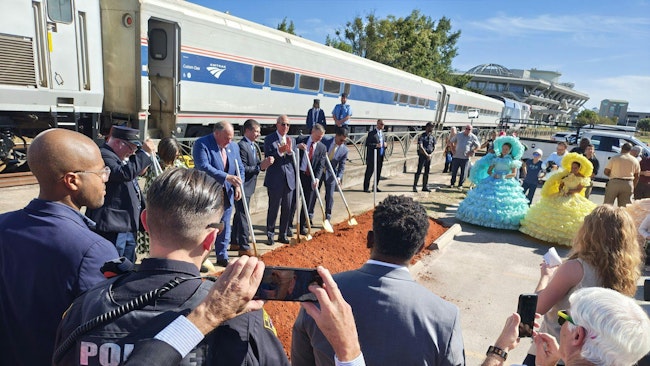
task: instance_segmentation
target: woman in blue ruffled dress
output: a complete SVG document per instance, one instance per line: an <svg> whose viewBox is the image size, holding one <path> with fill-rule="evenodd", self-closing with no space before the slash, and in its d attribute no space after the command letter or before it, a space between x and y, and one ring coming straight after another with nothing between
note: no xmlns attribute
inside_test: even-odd
<svg viewBox="0 0 650 366"><path fill-rule="evenodd" d="M523 146L516 137L506 136L497 138L494 142L495 154L488 154L478 161L472 169L470 179L477 185L460 204L456 214L457 218L466 222L486 227L504 229L517 230L521 221L529 208L527 199L519 182L515 179L517 170L521 165L520 159L524 150Z"/></svg>

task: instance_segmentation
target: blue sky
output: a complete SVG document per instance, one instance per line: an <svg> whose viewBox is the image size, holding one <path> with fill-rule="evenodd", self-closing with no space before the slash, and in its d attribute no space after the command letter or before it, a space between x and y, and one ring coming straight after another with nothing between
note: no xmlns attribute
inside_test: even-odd
<svg viewBox="0 0 650 366"><path fill-rule="evenodd" d="M346 1L332 0L190 0L196 3L274 28L285 18L294 22L297 35L323 44L328 34L333 36L336 29L343 29L348 20L374 12L376 16L384 18L388 15L407 16L415 8L436 21L444 16L450 19L454 31L460 30L459 53L452 64L455 69L465 71L479 64L494 63L515 69L528 69L533 68L561 72L560 82L573 82L576 90L587 93L591 99L584 106L588 108L599 107L601 99L627 99L631 111L650 112L650 0L586 1L537 0L533 1L509 0L422 0L418 1L402 0L350 0Z"/></svg>

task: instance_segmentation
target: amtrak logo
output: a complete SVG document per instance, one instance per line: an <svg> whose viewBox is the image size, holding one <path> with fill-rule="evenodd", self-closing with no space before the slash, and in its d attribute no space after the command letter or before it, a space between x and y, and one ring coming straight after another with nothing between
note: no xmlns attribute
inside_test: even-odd
<svg viewBox="0 0 650 366"><path fill-rule="evenodd" d="M222 65L212 65L205 68L216 78L219 79L219 78L224 71L226 70L226 66Z"/></svg>

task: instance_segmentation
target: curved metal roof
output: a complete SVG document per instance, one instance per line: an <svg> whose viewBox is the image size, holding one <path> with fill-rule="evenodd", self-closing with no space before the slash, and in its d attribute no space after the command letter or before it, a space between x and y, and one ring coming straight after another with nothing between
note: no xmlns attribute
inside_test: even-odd
<svg viewBox="0 0 650 366"><path fill-rule="evenodd" d="M501 65L495 64L483 64L474 67L467 71L467 74L474 74L491 75L509 77L513 77L514 75L509 69Z"/></svg>

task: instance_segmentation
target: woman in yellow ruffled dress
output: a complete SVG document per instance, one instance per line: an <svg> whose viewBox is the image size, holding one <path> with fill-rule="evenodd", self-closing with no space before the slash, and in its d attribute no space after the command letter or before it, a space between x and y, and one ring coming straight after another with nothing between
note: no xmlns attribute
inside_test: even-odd
<svg viewBox="0 0 650 366"><path fill-rule="evenodd" d="M577 153L569 153L562 160L562 166L564 170L553 175L546 181L541 191L542 199L531 206L527 214L521 222L520 231L531 236L548 242L571 246L574 237L586 217L597 205L584 197L584 190L590 183L590 179L593 169L591 162L582 155Z"/></svg>

